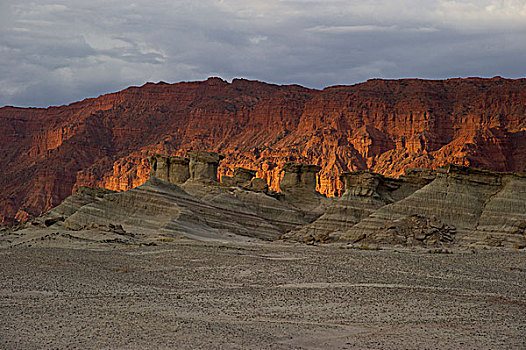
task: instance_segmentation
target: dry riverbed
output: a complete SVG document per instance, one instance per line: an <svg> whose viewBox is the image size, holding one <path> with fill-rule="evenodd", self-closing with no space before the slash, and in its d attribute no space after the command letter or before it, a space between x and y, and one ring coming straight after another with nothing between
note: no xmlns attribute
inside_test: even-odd
<svg viewBox="0 0 526 350"><path fill-rule="evenodd" d="M0 348L13 349L81 348L105 349L389 349L526 349L526 251L498 250L456 251L452 254L437 254L422 250L378 250L341 249L336 246L312 246L271 243L265 244L180 242L149 247L108 246L95 249L35 248L0 248Z"/></svg>

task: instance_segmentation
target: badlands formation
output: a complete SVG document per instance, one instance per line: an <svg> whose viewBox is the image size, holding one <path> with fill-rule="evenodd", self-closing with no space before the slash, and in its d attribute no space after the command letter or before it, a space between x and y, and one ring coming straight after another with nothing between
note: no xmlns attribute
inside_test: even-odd
<svg viewBox="0 0 526 350"><path fill-rule="evenodd" d="M522 173L503 173L486 171L450 164L435 171L424 169L409 169L400 177L394 178L363 171L342 173L341 178L346 190L341 197L326 197L316 191L320 166L298 163L285 163L279 192L271 190L264 179L255 177L257 171L238 167L234 169L233 176L218 176L218 169L224 156L214 152L190 151L187 157L156 155L149 158L151 177L145 184L123 192L92 188L81 188L58 206L14 230L5 231L0 242L5 246L59 246L66 242L84 245L96 245L102 243L152 245L184 238L206 241L223 241L246 242L283 240L292 242L348 244L352 246L374 247L388 245L444 248L453 247L505 247L522 249L526 247L526 175Z"/></svg>
<svg viewBox="0 0 526 350"><path fill-rule="evenodd" d="M265 179L271 189L278 192L284 164L290 162L320 165L317 189L322 194L340 196L344 190L339 177L342 172L366 170L388 176L400 176L408 168L436 168L452 163L496 171L518 172L526 170L526 79L505 79L496 77L491 79L474 78L439 80L404 79L400 80L374 79L350 86L335 86L316 91L296 85L281 86L240 79L229 82L216 78L198 82L148 84L58 107L40 108L20 108L5 106L0 111L0 225L27 221L58 205L80 187L101 187L121 192L142 185L150 178L147 157L156 153L185 156L188 151L209 150L226 155L218 170L221 175L233 176L233 168L240 167L257 170L258 177Z"/></svg>
<svg viewBox="0 0 526 350"><path fill-rule="evenodd" d="M328 198L315 191L319 166L287 162L279 193L269 188L266 181L255 177L256 171L237 167L230 176L217 176L222 156L216 152L188 152L188 158L157 155L150 157L151 177L145 184L123 192L83 187L56 207L14 230L4 230L0 236L0 348L11 349L99 348L106 349L524 349L526 345L526 249L526 179L523 174L482 171L450 164L435 171L410 168L399 179L362 171L341 174L346 187L343 196Z"/></svg>

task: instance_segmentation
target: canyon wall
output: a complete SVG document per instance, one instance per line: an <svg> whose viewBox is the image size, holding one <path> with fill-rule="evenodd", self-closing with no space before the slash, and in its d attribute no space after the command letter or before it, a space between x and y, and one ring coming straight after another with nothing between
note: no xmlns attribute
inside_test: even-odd
<svg viewBox="0 0 526 350"><path fill-rule="evenodd" d="M219 170L219 175L232 175L235 166L258 170L258 176L266 179L272 189L277 190L284 164L291 161L320 165L317 183L319 192L336 196L344 190L338 176L345 171L367 170L390 176L399 176L408 167L436 168L449 162L497 171L526 171L526 79L513 80L496 77L492 79L475 78L439 80L373 80L350 86L335 86L318 91L295 85L281 86L239 79L227 82L215 77L202 82L146 84L64 106L45 108L0 107L0 223L5 224L27 220L58 204L81 186L94 186L119 191L138 186L148 180L150 168L147 157L156 153L183 156L190 150L214 151L226 155Z"/></svg>

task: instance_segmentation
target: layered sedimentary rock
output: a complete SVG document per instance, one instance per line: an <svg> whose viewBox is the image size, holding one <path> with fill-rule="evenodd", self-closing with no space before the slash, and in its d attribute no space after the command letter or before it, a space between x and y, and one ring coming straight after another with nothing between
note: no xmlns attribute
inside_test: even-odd
<svg viewBox="0 0 526 350"><path fill-rule="evenodd" d="M525 194L524 189L526 185L525 178L518 174L497 173L450 164L438 170L436 179L404 199L382 207L346 231L334 233L333 238L355 242L362 241L367 242L413 244L416 240L424 244L429 237L432 243L439 241L447 243L454 239L464 244L477 243L496 245L517 245L521 246L525 244L524 223L526 219Z"/></svg>
<svg viewBox="0 0 526 350"><path fill-rule="evenodd" d="M82 207L88 204L103 200L104 197L109 194L115 192L110 190L99 188L80 187L76 190L75 194L71 195L58 206L48 211L44 214L32 220L25 225L28 227L35 226L44 227L48 227L58 222L63 222Z"/></svg>
<svg viewBox="0 0 526 350"><path fill-rule="evenodd" d="M343 173L341 179L347 188L340 198L329 199L314 191L315 167L301 164L287 164L282 193L255 191L238 183L251 185L255 172L238 168L230 184L214 181L206 167L201 168L207 176L189 180L180 186L153 177L142 186L123 192L83 188L60 205L15 231L6 231L0 238L0 245L33 245L43 241L56 240L80 241L84 244L112 243L133 244L154 244L180 238L245 241L256 239L275 240L279 238L304 242L350 242L362 245L371 243L413 246L499 246L526 248L526 173L498 173L450 164L436 172L426 169L408 169L405 175L395 178L362 171ZM207 153L206 159L217 159L219 154ZM200 161L205 164L217 163Z"/></svg>
<svg viewBox="0 0 526 350"><path fill-rule="evenodd" d="M195 151L189 151L187 153L190 160L189 163L190 181L218 182L218 172L219 162L226 157L215 152Z"/></svg>
<svg viewBox="0 0 526 350"><path fill-rule="evenodd" d="M373 80L350 86L336 86L320 90L312 90L295 85L279 86L235 78L231 83L215 78L201 82L149 84L59 107L41 108L2 107L0 113L0 223L26 220L57 205L81 186L100 187L121 191L139 186L149 178L150 165L146 158L156 153L183 156L190 150L210 150L227 156L218 170L220 175L231 175L230 170L237 166L257 170L259 178L264 178L274 191L278 191L283 165L291 161L319 165L322 169L317 175L317 191L330 195L343 193L343 186L338 176L345 171L367 170L391 176L402 174L407 167L435 168L450 162L498 171L522 171L526 169L526 80L494 79L404 80Z"/></svg>
<svg viewBox="0 0 526 350"><path fill-rule="evenodd" d="M184 157L159 155L157 154L147 158L149 159L150 165L150 177L155 177L162 180L176 184L182 184L190 178L189 163L189 159Z"/></svg>
<svg viewBox="0 0 526 350"><path fill-rule="evenodd" d="M345 193L340 197L332 200L322 215L312 223L291 231L282 236L282 239L291 239L299 241L317 241L322 242L328 240L330 236L350 228L373 213L378 209L386 205L405 198L434 179L435 173L427 169L408 169L405 176L402 176L398 179L386 177L380 174L362 171L358 172L346 172L340 177L345 186Z"/></svg>
<svg viewBox="0 0 526 350"><path fill-rule="evenodd" d="M144 184L136 188L123 192L114 192L109 190L82 188L74 195L66 199L62 204L27 224L13 235L1 240L0 243L11 245L31 245L44 241L68 240L85 244L115 243L124 244L154 244L180 238L188 238L202 240L225 240L244 241L252 239L277 239L281 233L308 222L304 212L262 192L254 191L237 186L231 187L211 181L211 171L204 165L193 173L199 175L179 186L154 176ZM252 183L253 171L237 170L235 178L249 185ZM220 158L215 153L200 153L197 161L205 165L218 162L209 160ZM152 175L165 168L156 166L155 161L163 161L169 157L156 156L152 162Z"/></svg>
<svg viewBox="0 0 526 350"><path fill-rule="evenodd" d="M283 165L284 174L279 184L279 187L282 192L291 194L302 193L312 193L316 192L316 175L322 168L313 164L295 163L290 162Z"/></svg>
<svg viewBox="0 0 526 350"><path fill-rule="evenodd" d="M321 195L316 191L317 179L316 174L320 171L321 167L311 164L289 162L283 165L284 174L279 184L280 189L284 195L281 199L289 205L297 208L308 215L307 221L312 221L322 215L328 203L327 197Z"/></svg>
<svg viewBox="0 0 526 350"><path fill-rule="evenodd" d="M521 236L526 238L526 174L522 173L520 174L504 174L502 178L502 185L500 191L490 198L490 200L485 204L477 224L476 229L479 234L479 241L482 237L486 242L497 246L511 242L520 246L526 245L526 240L521 239Z"/></svg>

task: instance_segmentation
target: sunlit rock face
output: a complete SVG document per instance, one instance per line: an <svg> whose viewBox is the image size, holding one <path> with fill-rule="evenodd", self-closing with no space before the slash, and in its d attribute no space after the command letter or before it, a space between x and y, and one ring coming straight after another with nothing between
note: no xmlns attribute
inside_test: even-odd
<svg viewBox="0 0 526 350"><path fill-rule="evenodd" d="M322 167L316 175L316 191L330 196L343 194L344 186L339 177L343 172L365 170L396 178L408 168L436 168L449 162L497 171L522 171L526 169L526 80L493 79L405 80L373 80L350 86L335 86L318 91L295 85L281 86L239 79L228 82L215 78L200 82L147 84L65 106L44 109L3 107L0 111L0 223L29 219L58 204L81 186L103 187L120 192L141 185L150 177L150 163L146 157L156 154L185 157L188 151L206 150L226 155L217 170L218 175L232 176L235 166L257 170L257 178L265 179L271 190L278 191L284 164L289 162L311 164Z"/></svg>

